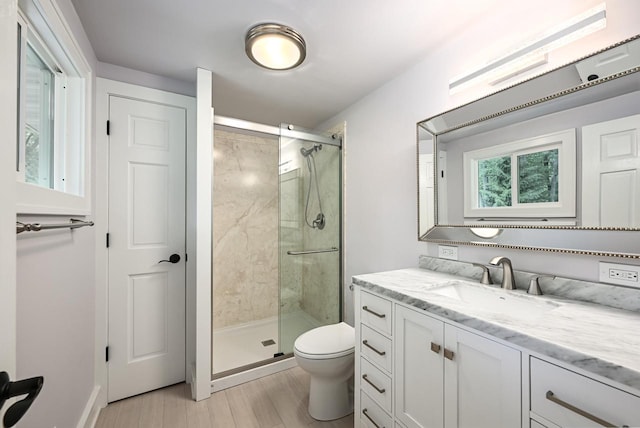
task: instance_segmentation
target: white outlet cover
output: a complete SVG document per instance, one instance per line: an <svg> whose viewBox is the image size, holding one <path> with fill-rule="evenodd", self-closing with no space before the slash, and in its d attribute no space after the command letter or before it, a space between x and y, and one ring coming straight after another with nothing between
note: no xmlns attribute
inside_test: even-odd
<svg viewBox="0 0 640 428"><path fill-rule="evenodd" d="M458 260L458 247L453 246L439 245L438 248L438 257L440 258L452 260Z"/></svg>
<svg viewBox="0 0 640 428"><path fill-rule="evenodd" d="M640 265L630 265L613 263L603 262L599 262L599 281L606 283L636 288L640 288ZM635 273L636 280L611 277L610 272L613 270Z"/></svg>

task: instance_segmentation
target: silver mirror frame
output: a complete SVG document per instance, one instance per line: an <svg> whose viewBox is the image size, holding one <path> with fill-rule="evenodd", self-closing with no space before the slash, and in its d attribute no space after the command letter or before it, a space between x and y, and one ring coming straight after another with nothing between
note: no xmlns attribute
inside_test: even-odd
<svg viewBox="0 0 640 428"><path fill-rule="evenodd" d="M601 257L615 257L631 259L640 259L640 228L626 228L567 226L529 226L502 224L476 225L438 224L438 202L437 156L434 156L434 198L433 205L435 225L425 232L421 232L420 221L421 206L419 191L420 172L418 159L420 151L420 133L426 131L433 137L433 154L437 153L438 139L454 134L481 129L492 121L499 122L508 115L522 115L526 109L530 110L562 98L557 111L567 109L567 100L579 93L592 93L603 92L609 87L625 87L624 79L635 79L631 86L640 91L640 84L634 83L640 80L640 66L576 86L560 90L537 99L524 101L514 106L508 106L496 112L487 112L479 117L436 130L430 129L428 124L444 122L443 115L451 113L456 115L465 109L474 110L481 103L493 97L506 95L507 91L516 91L538 79L548 78L553 73L588 58L638 39L640 34L542 74L419 122L416 129L416 155L418 192L417 203L418 222L417 227L419 241L443 244L502 248L518 250L587 255ZM495 237L483 238L472 232L470 228L500 228ZM546 108L545 115L551 112Z"/></svg>

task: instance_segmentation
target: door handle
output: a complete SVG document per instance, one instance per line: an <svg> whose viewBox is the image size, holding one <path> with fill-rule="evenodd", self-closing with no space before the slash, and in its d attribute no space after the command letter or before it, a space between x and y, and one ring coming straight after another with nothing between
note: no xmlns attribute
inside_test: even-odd
<svg viewBox="0 0 640 428"><path fill-rule="evenodd" d="M26 394L26 397L12 404L7 410L3 419L3 426L7 427L14 427L30 407L40 392L45 379L41 376L12 382L6 372L0 372L0 409L7 399L24 395Z"/></svg>
<svg viewBox="0 0 640 428"><path fill-rule="evenodd" d="M180 255L176 254L172 254L169 258L169 260L160 260L158 263L168 262L173 264L178 263L181 259Z"/></svg>

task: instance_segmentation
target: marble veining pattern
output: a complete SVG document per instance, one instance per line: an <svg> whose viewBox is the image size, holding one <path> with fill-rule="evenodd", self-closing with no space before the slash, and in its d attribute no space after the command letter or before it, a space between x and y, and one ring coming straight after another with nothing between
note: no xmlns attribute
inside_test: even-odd
<svg viewBox="0 0 640 428"><path fill-rule="evenodd" d="M216 129L214 151L213 244L213 329L269 318L278 315L278 140L274 137L264 137Z"/></svg>
<svg viewBox="0 0 640 428"><path fill-rule="evenodd" d="M598 304L626 310L640 312L640 290L600 283L557 277L556 279L540 278L539 282L544 293L579 301ZM419 267L437 272L447 273L479 281L483 271L470 263L441 259L422 255L419 259ZM530 279L536 274L513 269L518 289L527 290ZM494 284L500 284L502 277L502 268L488 265Z"/></svg>
<svg viewBox="0 0 640 428"><path fill-rule="evenodd" d="M416 268L354 276L353 281L356 285L501 339L540 354L548 356L636 389L640 390L640 336L637 332L640 325L640 315L636 312L625 310L553 296L529 296L522 290L508 291L492 286L489 291L496 293L507 293L515 298L536 299L537 303L545 302L558 306L539 316L509 316L436 293L434 289L447 285L462 283L483 288L481 284L448 273L436 272Z"/></svg>
<svg viewBox="0 0 640 428"><path fill-rule="evenodd" d="M340 277L340 252L330 252L304 256L298 260L302 263L304 282L302 300L302 306L305 311L323 324L330 324L338 322L340 317L339 304L340 289L339 285ZM340 149L325 144L322 149L314 155L316 166L322 207L326 221L325 228L321 230L308 227L303 219L304 248L311 249L319 249L335 247L340 249ZM309 188L309 176L306 161L301 161L305 176L302 194L302 215L304 218L304 206ZM308 215L310 220L314 218L319 211L315 188L312 186Z"/></svg>

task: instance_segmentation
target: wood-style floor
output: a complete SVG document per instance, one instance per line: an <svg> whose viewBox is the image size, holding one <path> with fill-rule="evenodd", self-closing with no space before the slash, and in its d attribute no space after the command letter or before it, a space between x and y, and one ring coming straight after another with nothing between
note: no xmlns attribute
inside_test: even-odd
<svg viewBox="0 0 640 428"><path fill-rule="evenodd" d="M280 428L352 428L354 424L353 414L338 420L323 422L316 421L309 416L307 410L308 402L309 380L308 374L296 367L285 371L212 394L211 398L199 402L191 401L189 386L183 383L137 396L110 404L102 410L95 428Z"/></svg>

